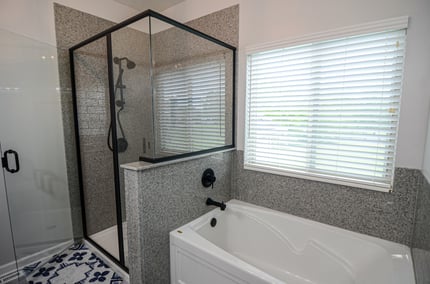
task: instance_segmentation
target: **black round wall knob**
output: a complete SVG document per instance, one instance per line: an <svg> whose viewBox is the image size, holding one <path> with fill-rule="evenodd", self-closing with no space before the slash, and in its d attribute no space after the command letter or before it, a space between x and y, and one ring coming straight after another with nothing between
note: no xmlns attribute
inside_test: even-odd
<svg viewBox="0 0 430 284"><path fill-rule="evenodd" d="M209 168L205 170L202 176L202 184L204 187L208 187L212 186L213 189L213 185L216 180L216 178L213 170Z"/></svg>

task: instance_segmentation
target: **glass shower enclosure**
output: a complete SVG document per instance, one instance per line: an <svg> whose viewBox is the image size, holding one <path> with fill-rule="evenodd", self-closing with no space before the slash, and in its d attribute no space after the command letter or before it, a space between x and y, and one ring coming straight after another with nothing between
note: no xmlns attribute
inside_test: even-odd
<svg viewBox="0 0 430 284"><path fill-rule="evenodd" d="M119 165L140 160L152 163L233 148L234 144L234 100L235 48L221 41L150 10L148 10L80 43L69 50L70 57L76 133L84 230L84 237L123 267L127 269L127 227L123 171Z"/></svg>
<svg viewBox="0 0 430 284"><path fill-rule="evenodd" d="M47 261L53 256L73 244L73 236L65 156L58 73L57 48L47 44L0 28L0 154L2 167L0 173L0 283L27 283L26 278L38 265Z"/></svg>

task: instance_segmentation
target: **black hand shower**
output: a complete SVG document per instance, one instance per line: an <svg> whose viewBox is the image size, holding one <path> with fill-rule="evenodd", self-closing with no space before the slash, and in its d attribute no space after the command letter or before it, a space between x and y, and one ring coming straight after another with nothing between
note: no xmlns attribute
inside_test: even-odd
<svg viewBox="0 0 430 284"><path fill-rule="evenodd" d="M128 147L128 142L127 142L120 118L120 113L124 108L125 103L124 94L124 89L127 87L123 83L123 78L124 70L122 67L122 61L126 61L126 65L127 69L132 69L136 67L136 64L132 61L125 57L122 58L114 57L113 62L119 66L119 72L117 80L115 86L115 90L114 94L116 99L117 89L120 93L120 99L115 101L116 106L120 108L119 109L116 114L116 120L117 118L119 128L122 136L117 139L118 151L120 153L125 152ZM112 117L111 120L108 133L107 142L108 146L111 151L113 151L113 147L112 147L110 138L112 129Z"/></svg>

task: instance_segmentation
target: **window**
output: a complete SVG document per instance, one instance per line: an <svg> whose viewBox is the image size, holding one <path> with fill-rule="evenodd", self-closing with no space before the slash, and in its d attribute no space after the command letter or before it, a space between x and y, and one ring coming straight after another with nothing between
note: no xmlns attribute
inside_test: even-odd
<svg viewBox="0 0 430 284"><path fill-rule="evenodd" d="M157 93L156 100L157 119L159 128L158 138L160 143L160 151L164 153L173 153L178 154L186 152L193 152L223 146L225 145L225 65L224 61L214 61L180 67L161 72L155 76L155 84Z"/></svg>
<svg viewBox="0 0 430 284"><path fill-rule="evenodd" d="M247 60L247 101L245 151L245 168L385 191L390 191L392 184L402 79L406 29L397 29L383 32L375 32L294 46L249 53Z"/></svg>

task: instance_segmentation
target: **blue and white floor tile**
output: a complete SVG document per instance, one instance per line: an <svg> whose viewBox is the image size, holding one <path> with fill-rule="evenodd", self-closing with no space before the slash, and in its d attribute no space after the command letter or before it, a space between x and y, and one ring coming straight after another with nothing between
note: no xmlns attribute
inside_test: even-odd
<svg viewBox="0 0 430 284"><path fill-rule="evenodd" d="M38 266L26 267L27 280L29 284L51 284L76 283L80 284L89 283L106 283L115 284L120 283L125 284L122 278L116 273L101 259L92 252L83 244L76 244L67 250L57 255L53 256L51 260L39 267Z"/></svg>

